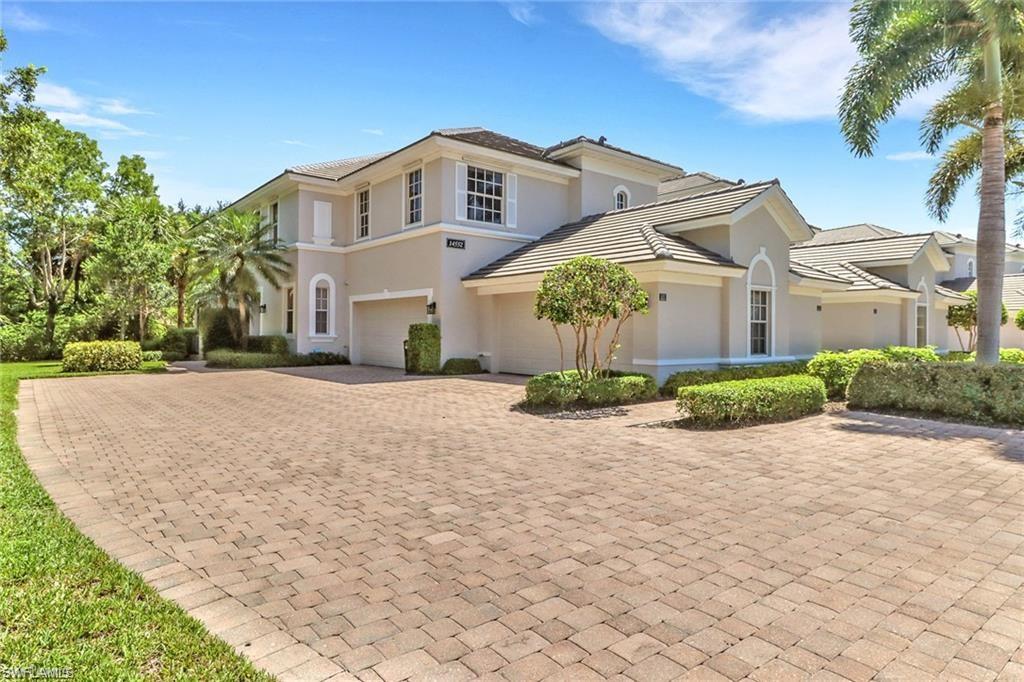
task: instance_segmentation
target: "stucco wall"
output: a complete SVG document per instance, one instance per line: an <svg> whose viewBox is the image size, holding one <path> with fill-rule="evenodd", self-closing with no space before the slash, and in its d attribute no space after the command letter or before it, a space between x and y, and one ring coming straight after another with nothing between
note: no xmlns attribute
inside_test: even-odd
<svg viewBox="0 0 1024 682"><path fill-rule="evenodd" d="M581 173L579 185L580 197L580 208L582 216L608 211L614 209L614 190L621 185L626 188L630 195L630 207L653 202L657 200L657 186L624 179L608 174L585 169Z"/></svg>
<svg viewBox="0 0 1024 682"><path fill-rule="evenodd" d="M822 346L822 337L823 315L817 308L822 304L819 296L795 295L790 295L790 335L789 354L798 357L810 356L818 352Z"/></svg>
<svg viewBox="0 0 1024 682"><path fill-rule="evenodd" d="M348 328L347 309L344 305L345 260L336 253L310 251L298 251L294 282L296 295L295 346L297 352L304 353L322 351L348 353ZM312 318L310 288L311 281L321 273L329 276L333 282L334 299L333 338L323 337L311 337L310 328Z"/></svg>
<svg viewBox="0 0 1024 682"><path fill-rule="evenodd" d="M836 350L864 348L879 348L889 345L901 345L901 335L902 305L898 303L881 303L865 302L847 303L825 302L822 307L822 348Z"/></svg>
<svg viewBox="0 0 1024 682"><path fill-rule="evenodd" d="M351 212L352 208L351 197L344 197L337 195L307 190L298 190L296 201L296 209L298 220L298 242L313 243L314 211L314 201L325 201L332 205L331 216L333 245L342 245L352 242L352 221Z"/></svg>

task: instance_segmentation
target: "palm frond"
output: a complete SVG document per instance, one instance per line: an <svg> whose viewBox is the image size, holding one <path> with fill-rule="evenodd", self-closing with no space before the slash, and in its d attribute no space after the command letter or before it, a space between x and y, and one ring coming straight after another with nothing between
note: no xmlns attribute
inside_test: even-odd
<svg viewBox="0 0 1024 682"><path fill-rule="evenodd" d="M926 205L929 213L941 222L945 221L952 205L961 186L980 169L981 161L982 133L973 132L951 144L944 153L930 179L926 197Z"/></svg>

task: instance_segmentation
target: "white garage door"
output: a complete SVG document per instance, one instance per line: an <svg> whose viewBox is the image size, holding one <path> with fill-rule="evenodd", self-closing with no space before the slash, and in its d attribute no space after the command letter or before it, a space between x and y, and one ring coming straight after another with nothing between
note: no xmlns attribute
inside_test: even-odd
<svg viewBox="0 0 1024 682"><path fill-rule="evenodd" d="M407 337L409 324L426 322L426 297L413 297L385 300L360 302L354 303L354 343L358 352L357 359L360 364L403 368L404 364L403 343Z"/></svg>

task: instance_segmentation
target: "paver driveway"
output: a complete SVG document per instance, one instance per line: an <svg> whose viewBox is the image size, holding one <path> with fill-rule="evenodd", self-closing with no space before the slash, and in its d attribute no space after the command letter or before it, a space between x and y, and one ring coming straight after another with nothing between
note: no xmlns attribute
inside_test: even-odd
<svg viewBox="0 0 1024 682"><path fill-rule="evenodd" d="M672 413L671 402L646 405L593 419L548 419L509 411L522 390L515 379L406 379L394 371L346 367L22 382L20 419L25 456L63 509L100 544L263 666L287 679L468 678L495 674L512 679L625 677L643 681L675 678L836 679L1021 678L1024 512L1024 437L1019 433L858 414L814 417L794 423L715 433L633 426Z"/></svg>

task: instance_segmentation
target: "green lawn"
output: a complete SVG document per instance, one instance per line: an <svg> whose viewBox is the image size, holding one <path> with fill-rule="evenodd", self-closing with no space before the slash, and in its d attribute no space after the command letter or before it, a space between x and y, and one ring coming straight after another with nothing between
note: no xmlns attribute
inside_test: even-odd
<svg viewBox="0 0 1024 682"><path fill-rule="evenodd" d="M59 511L27 467L17 445L14 413L19 379L59 376L60 362L0 363L0 677L6 667L63 668L72 670L74 679L101 680L164 679L271 680L174 604L162 598L137 575L114 561L82 534ZM161 363L147 363L142 372L164 371Z"/></svg>

